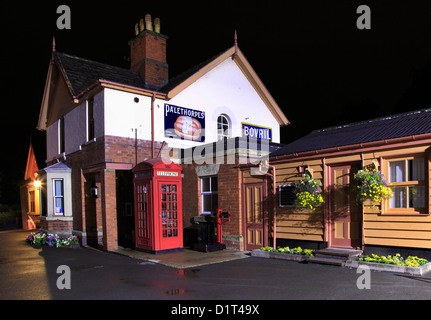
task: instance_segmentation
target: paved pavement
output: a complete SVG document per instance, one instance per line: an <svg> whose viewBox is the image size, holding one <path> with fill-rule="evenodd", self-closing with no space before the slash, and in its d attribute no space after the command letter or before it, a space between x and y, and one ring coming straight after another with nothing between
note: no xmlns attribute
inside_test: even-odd
<svg viewBox="0 0 431 320"><path fill-rule="evenodd" d="M284 261L251 257L181 269L171 267L152 261L145 261L118 254L104 252L87 248L33 248L24 241L29 231L9 231L0 233L0 299L37 300L107 299L112 300L123 299L152 300L168 300L175 301L190 300L188 304L198 300L216 301L275 300L322 299L326 300L353 299L378 300L383 299L431 299L431 273L416 277L384 272L370 272L370 289L357 289L358 278L363 274L357 274L357 270L332 266ZM64 277L68 273L57 270L60 265L66 265L70 270L70 289L59 290L58 283L63 286L67 283Z"/></svg>

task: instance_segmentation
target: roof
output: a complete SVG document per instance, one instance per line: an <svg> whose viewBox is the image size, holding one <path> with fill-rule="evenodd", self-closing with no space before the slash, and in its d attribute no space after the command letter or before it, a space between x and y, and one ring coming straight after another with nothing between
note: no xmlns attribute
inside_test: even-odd
<svg viewBox="0 0 431 320"><path fill-rule="evenodd" d="M315 151L332 148L393 139L431 133L431 109L416 110L418 111L408 112L369 120L338 126L324 129L316 130L276 151L269 155L272 157L291 154L295 154L310 151Z"/></svg>
<svg viewBox="0 0 431 320"><path fill-rule="evenodd" d="M175 96L228 58L232 58L247 78L277 121L281 126L288 125L289 121L253 69L239 48L234 46L206 61L173 78L163 87L155 91L147 87L142 76L138 72L134 72L128 69L121 68L63 53L57 51L53 51L53 60L60 70L66 82L73 99L79 98L85 91L90 89L93 85L108 81L108 84L104 83L105 87L110 85L124 89L127 87L137 89L153 93L159 93L163 99L171 99ZM38 130L46 130L46 121L53 68L51 62L46 81L38 125Z"/></svg>
<svg viewBox="0 0 431 320"><path fill-rule="evenodd" d="M45 171L45 172L53 170L65 170L69 171L72 168L70 164L63 162L58 162L54 164L45 168L44 168L39 171Z"/></svg>
<svg viewBox="0 0 431 320"><path fill-rule="evenodd" d="M117 67L102 63L81 58L56 51L57 52L53 52L55 60L58 64L65 78L71 92L72 96L77 96L97 81L101 80L105 80L140 88L146 89L145 83L141 75L128 69Z"/></svg>
<svg viewBox="0 0 431 320"><path fill-rule="evenodd" d="M229 58L233 59L239 68L250 83L279 124L281 126L291 124L270 93L252 67L238 46L233 46L225 51L198 65L170 80L166 86L160 89L160 91L166 94L168 99L175 97L179 93L227 59Z"/></svg>

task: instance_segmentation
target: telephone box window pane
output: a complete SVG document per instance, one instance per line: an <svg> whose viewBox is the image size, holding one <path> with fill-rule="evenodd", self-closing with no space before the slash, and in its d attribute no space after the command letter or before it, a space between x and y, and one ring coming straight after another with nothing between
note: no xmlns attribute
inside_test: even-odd
<svg viewBox="0 0 431 320"><path fill-rule="evenodd" d="M166 238L178 236L178 229L177 203L177 185L171 184L162 184L161 187L162 196L161 194L162 222L161 220L162 228L162 236Z"/></svg>

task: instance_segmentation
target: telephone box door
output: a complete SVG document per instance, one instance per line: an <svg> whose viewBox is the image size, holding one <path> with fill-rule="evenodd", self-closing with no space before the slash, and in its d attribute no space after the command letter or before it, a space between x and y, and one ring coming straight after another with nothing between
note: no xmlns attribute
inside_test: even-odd
<svg viewBox="0 0 431 320"><path fill-rule="evenodd" d="M160 250L167 250L175 248L183 248L183 236L182 213L181 188L181 184L176 181L160 181L158 184L158 189L160 196L160 201L158 205L159 221L159 232Z"/></svg>
<svg viewBox="0 0 431 320"><path fill-rule="evenodd" d="M152 241L153 235L152 224L153 224L151 212L151 185L150 180L144 181L141 180L135 184L135 203L136 213L135 217L136 233L136 246L140 248L151 248L153 244Z"/></svg>

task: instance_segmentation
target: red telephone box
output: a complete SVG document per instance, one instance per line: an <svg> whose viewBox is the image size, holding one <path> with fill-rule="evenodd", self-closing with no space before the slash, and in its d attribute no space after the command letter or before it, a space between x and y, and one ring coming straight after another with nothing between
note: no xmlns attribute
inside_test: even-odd
<svg viewBox="0 0 431 320"><path fill-rule="evenodd" d="M182 209L182 181L181 173L182 169L180 165L174 163L166 164L160 159L150 159L139 164L133 169L134 181L135 221L135 226L136 248L153 253L161 253L165 252L183 250L183 232Z"/></svg>

